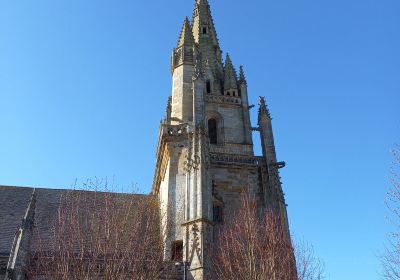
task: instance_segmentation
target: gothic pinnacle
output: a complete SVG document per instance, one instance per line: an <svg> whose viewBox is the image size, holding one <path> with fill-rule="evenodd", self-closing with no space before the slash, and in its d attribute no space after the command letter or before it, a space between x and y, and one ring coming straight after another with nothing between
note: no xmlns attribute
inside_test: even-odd
<svg viewBox="0 0 400 280"><path fill-rule="evenodd" d="M171 119L172 107L172 96L168 97L168 100L166 110L164 121L164 123L170 124Z"/></svg>
<svg viewBox="0 0 400 280"><path fill-rule="evenodd" d="M224 85L224 89L226 90L237 89L237 79L236 72L233 65L229 55L228 52L226 58L225 62L225 66Z"/></svg>
<svg viewBox="0 0 400 280"><path fill-rule="evenodd" d="M193 46L194 42L194 39L193 34L191 28L190 22L188 18L189 17L186 17L183 24L178 42L178 47L185 45Z"/></svg>
<svg viewBox="0 0 400 280"><path fill-rule="evenodd" d="M268 109L266 104L265 97L261 97L260 95L259 100L259 117L264 116L262 115L266 115L269 119L270 117L270 113Z"/></svg>
<svg viewBox="0 0 400 280"><path fill-rule="evenodd" d="M239 84L243 84L247 85L247 82L244 72L242 64L240 67L239 78Z"/></svg>

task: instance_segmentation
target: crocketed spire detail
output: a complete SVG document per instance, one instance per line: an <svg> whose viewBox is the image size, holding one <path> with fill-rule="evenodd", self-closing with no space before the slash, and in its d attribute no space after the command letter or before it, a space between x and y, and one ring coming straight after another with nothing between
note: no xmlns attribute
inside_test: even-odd
<svg viewBox="0 0 400 280"><path fill-rule="evenodd" d="M207 0L195 0L195 7L193 13L193 18L192 20L193 24L192 29L196 43L200 43L202 35L206 35L210 38L213 45L219 47L219 44L216 31L209 4Z"/></svg>
<svg viewBox="0 0 400 280"><path fill-rule="evenodd" d="M261 117L268 116L266 117L270 118L270 113L266 104L265 97L261 97L260 95L259 100L259 120Z"/></svg>
<svg viewBox="0 0 400 280"><path fill-rule="evenodd" d="M240 85L243 84L247 85L247 82L243 68L242 64L240 67L239 76L239 83Z"/></svg>
<svg viewBox="0 0 400 280"><path fill-rule="evenodd" d="M224 90L228 90L237 89L237 79L236 72L233 65L231 60L229 54L227 54L225 62L224 74Z"/></svg>
<svg viewBox="0 0 400 280"><path fill-rule="evenodd" d="M223 85L223 68L222 61L221 52L214 23L211 12L210 6L207 0L195 0L195 5L193 13L192 24L191 26L194 39L198 52L202 52L204 62L207 62L214 76L214 86L218 91L222 89Z"/></svg>
<svg viewBox="0 0 400 280"><path fill-rule="evenodd" d="M190 23L188 17L186 17L183 24L178 42L177 47L186 46L193 46L194 44L194 39Z"/></svg>

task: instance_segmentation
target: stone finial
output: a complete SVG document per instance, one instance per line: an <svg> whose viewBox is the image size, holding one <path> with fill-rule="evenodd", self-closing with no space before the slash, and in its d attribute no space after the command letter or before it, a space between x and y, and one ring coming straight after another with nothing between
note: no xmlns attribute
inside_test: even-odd
<svg viewBox="0 0 400 280"><path fill-rule="evenodd" d="M189 19L186 17L183 24L178 42L177 47L186 46L193 46L194 44L194 39Z"/></svg>
<svg viewBox="0 0 400 280"><path fill-rule="evenodd" d="M237 79L236 72L233 65L231 60L229 54L227 54L225 62L225 66L224 73L225 71L224 80L224 89L227 90L237 89Z"/></svg>
<svg viewBox="0 0 400 280"><path fill-rule="evenodd" d="M168 97L168 100L166 110L165 119L164 121L169 124L171 120L172 108L172 96Z"/></svg>
<svg viewBox="0 0 400 280"><path fill-rule="evenodd" d="M242 84L247 85L247 82L243 68L242 64L240 67L239 76L239 84Z"/></svg>
<svg viewBox="0 0 400 280"><path fill-rule="evenodd" d="M267 118L270 118L270 114L268 108L266 104L265 97L261 97L260 95L259 100L259 116L265 115L269 117Z"/></svg>

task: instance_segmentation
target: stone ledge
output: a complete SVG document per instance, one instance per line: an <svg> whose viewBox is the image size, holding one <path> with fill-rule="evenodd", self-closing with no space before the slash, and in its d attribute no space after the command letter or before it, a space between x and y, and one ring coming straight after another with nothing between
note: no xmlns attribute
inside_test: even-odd
<svg viewBox="0 0 400 280"><path fill-rule="evenodd" d="M263 157L251 156L230 155L228 154L216 154L210 153L210 162L216 164L233 164L238 165L257 166L261 166L263 163Z"/></svg>
<svg viewBox="0 0 400 280"><path fill-rule="evenodd" d="M242 102L241 98L229 96L211 95L205 95L205 101L207 102L218 103L235 105L241 106Z"/></svg>

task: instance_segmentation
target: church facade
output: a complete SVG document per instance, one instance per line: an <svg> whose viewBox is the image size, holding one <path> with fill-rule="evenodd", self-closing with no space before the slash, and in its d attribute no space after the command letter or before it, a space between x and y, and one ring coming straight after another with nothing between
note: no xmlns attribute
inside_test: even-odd
<svg viewBox="0 0 400 280"><path fill-rule="evenodd" d="M229 54L223 59L208 0L196 0L192 18L184 20L177 44L173 50L171 59L172 93L168 100L165 116L160 125L158 146L156 156L156 166L151 194L159 199L161 210L161 227L166 245L163 253L165 264L174 264L174 277L163 277L162 279L210 280L211 250L215 246L218 232L226 222L240 207L242 194L246 193L258 202L260 210L272 209L279 215L285 230L289 235L289 230L285 199L278 171L286 164L277 160L271 118L264 97L259 97L258 124L252 125L250 119L250 111L254 106L249 104L249 96L246 79L242 65L237 73ZM68 190L59 190L5 186L0 186L0 279L26 279L26 269L30 256L35 250L34 230L39 230L46 243L52 237L52 223L57 216L61 199ZM252 136L255 131L261 135L262 156L255 156ZM142 198L135 196L134 200Z"/></svg>
<svg viewBox="0 0 400 280"><path fill-rule="evenodd" d="M162 222L166 237L165 260L183 262L189 279L199 280L209 279L210 251L216 240L216 231L224 225L224 220L238 209L241 201L241 194L246 193L257 200L260 208L270 208L279 213L285 228L289 233L286 205L278 171L285 163L277 161L271 119L264 97L259 97L258 126L251 126L249 111L254 107L249 104L247 83L242 65L238 75L228 53L223 60L208 0L196 0L192 19L185 18L176 47L173 50L171 59L172 87L172 94L168 101L165 117L160 126L159 139L157 150L157 161L152 192L159 197L162 210ZM253 147L252 134L255 130L261 135L262 156L255 156Z"/></svg>

